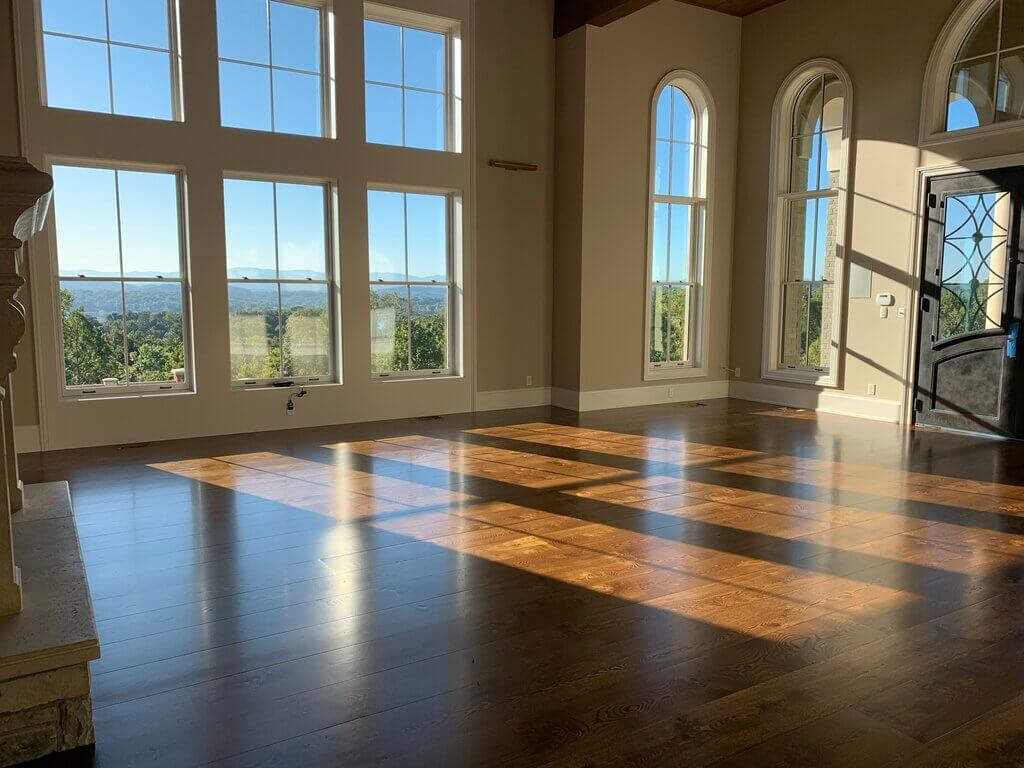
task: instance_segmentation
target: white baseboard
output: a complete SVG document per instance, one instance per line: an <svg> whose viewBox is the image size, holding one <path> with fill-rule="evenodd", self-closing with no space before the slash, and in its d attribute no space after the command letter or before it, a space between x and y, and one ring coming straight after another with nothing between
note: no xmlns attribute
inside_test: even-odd
<svg viewBox="0 0 1024 768"><path fill-rule="evenodd" d="M475 411L489 411L544 406L551 404L551 387L535 387L531 388L497 391L476 392Z"/></svg>
<svg viewBox="0 0 1024 768"><path fill-rule="evenodd" d="M28 426L15 426L15 445L17 453L31 453L40 451L41 447L40 429L38 425L32 425Z"/></svg>
<svg viewBox="0 0 1024 768"><path fill-rule="evenodd" d="M718 399L728 397L730 384L726 381L700 382L667 383L651 386L584 392L577 392L566 390L553 390L552 403L557 406L581 412L673 403L709 399ZM668 395L671 387L672 394Z"/></svg>
<svg viewBox="0 0 1024 768"><path fill-rule="evenodd" d="M811 410L820 412L894 423L900 423L902 419L902 403L897 401L852 395L845 393L827 390L816 390L751 382L733 381L730 386L729 397Z"/></svg>

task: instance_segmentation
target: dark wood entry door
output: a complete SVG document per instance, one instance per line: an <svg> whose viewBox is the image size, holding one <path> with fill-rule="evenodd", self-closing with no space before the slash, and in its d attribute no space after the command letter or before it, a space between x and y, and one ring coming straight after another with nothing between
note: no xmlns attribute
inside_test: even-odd
<svg viewBox="0 0 1024 768"><path fill-rule="evenodd" d="M922 274L915 411L917 424L1005 436L1024 436L1024 408L1020 358L1017 341L1024 308L1024 274L1021 262L1024 167L932 179L926 203L927 235Z"/></svg>

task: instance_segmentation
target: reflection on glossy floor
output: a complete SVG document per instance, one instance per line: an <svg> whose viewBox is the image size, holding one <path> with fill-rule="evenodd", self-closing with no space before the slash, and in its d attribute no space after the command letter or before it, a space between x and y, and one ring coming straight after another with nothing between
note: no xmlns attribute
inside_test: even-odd
<svg viewBox="0 0 1024 768"><path fill-rule="evenodd" d="M98 765L351 766L749 766L1024 765L1024 486L1024 445L919 431L837 417L806 418L752 402L716 401L699 408L668 406L578 416L546 409L170 443L143 448L50 454L29 479L70 479L104 649L93 678Z"/></svg>

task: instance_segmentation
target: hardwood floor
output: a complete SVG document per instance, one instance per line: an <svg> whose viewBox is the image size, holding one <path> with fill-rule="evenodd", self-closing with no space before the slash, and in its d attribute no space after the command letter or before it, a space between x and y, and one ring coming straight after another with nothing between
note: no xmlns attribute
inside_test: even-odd
<svg viewBox="0 0 1024 768"><path fill-rule="evenodd" d="M539 409L50 454L25 471L28 481L70 479L103 649L93 668L97 766L365 766L1024 766L1024 445L804 413L739 401L713 401L702 407L665 406L582 415Z"/></svg>

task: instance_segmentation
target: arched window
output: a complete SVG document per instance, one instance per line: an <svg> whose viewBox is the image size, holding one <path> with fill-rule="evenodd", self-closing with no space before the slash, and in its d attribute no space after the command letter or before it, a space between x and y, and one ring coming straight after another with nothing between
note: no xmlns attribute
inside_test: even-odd
<svg viewBox="0 0 1024 768"><path fill-rule="evenodd" d="M708 214L709 135L712 119L710 102L704 83L691 74L679 72L667 76L656 89L652 114L650 161L649 219L645 378L667 378L707 374L702 354L706 343L706 287L704 263Z"/></svg>
<svg viewBox="0 0 1024 768"><path fill-rule="evenodd" d="M770 227L764 376L831 386L837 383L845 239L845 218L850 116L850 82L844 70L833 62L821 60L807 63L789 77L779 93L774 116L774 147Z"/></svg>
<svg viewBox="0 0 1024 768"><path fill-rule="evenodd" d="M926 77L921 143L938 140L950 134L999 130L1024 118L1024 0L964 0L947 23L934 49Z"/></svg>

